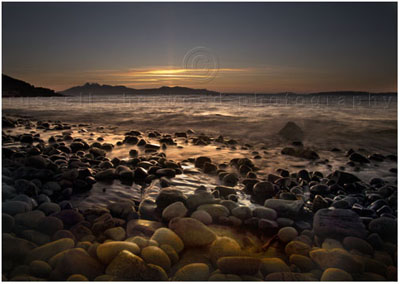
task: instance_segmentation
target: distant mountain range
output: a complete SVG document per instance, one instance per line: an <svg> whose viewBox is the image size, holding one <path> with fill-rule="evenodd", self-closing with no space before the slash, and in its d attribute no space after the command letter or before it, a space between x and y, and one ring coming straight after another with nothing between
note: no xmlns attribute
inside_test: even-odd
<svg viewBox="0 0 400 284"><path fill-rule="evenodd" d="M159 88L143 89L138 89L130 88L123 86L101 85L97 83L87 83L81 86L76 86L60 92L65 95L120 95L124 94L128 95L135 94L147 95L164 94L184 95L195 94L202 94L215 95L220 93L212 91L205 89L195 89L183 87L175 86L177 87L168 87L164 86Z"/></svg>
<svg viewBox="0 0 400 284"><path fill-rule="evenodd" d="M2 77L2 82L3 86L2 93L2 97L40 97L63 96L90 95L123 95L121 94L132 95L136 94L145 95L200 95L219 95L220 93L215 91L211 91L206 89L197 89L175 86L177 87L168 87L164 86L159 88L143 89L137 89L121 86L101 85L97 83L87 83L81 86L76 86L60 92L56 92L48 88L36 87L28 83L3 74ZM356 91L333 91L329 92L319 92L307 94L285 93L264 93L266 94L257 93L257 95L284 96L292 97L303 96L319 96L323 97L328 96L358 96L365 97L370 95L375 96L387 95L392 96L397 96L397 93L392 92L382 93L372 93ZM254 95L254 93L224 93L224 95Z"/></svg>
<svg viewBox="0 0 400 284"><path fill-rule="evenodd" d="M42 97L63 96L53 90L47 88L37 87L34 86L21 80L15 79L6 75L2 74L2 97Z"/></svg>

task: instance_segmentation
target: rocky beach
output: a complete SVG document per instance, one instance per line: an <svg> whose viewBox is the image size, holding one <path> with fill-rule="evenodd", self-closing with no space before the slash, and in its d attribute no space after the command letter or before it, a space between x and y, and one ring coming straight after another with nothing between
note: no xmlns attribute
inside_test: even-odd
<svg viewBox="0 0 400 284"><path fill-rule="evenodd" d="M120 281L138 280L167 281L397 281L397 150L377 143L367 148L361 143L321 146L306 139L311 131L292 121L286 122L276 133L280 140L271 144L255 138L215 134L187 128L171 131L160 122L158 126L124 129L106 121L67 122L58 117L57 121L33 115L25 116L9 110L2 120L2 239L3 281L60 281L71 280ZM381 140L388 133L381 132Z"/></svg>

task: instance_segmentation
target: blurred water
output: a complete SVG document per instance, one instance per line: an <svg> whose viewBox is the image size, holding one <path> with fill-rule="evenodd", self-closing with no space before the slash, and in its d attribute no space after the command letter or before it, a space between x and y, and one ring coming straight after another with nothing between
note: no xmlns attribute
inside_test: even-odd
<svg viewBox="0 0 400 284"><path fill-rule="evenodd" d="M221 95L217 96L199 95L118 95L106 96L97 96L54 97L50 98L3 98L3 112L7 114L21 114L45 120L59 120L78 123L93 123L109 127L116 127L121 131L136 129L142 130L157 129L165 131L184 131L190 129L214 135L224 135L240 139L245 142L262 143L273 146L280 145L282 141L275 134L289 121L294 121L306 132L305 142L320 148L343 147L358 147L367 148L373 151L386 151L392 153L397 151L397 97L385 95L377 96L327 96L259 95Z"/></svg>

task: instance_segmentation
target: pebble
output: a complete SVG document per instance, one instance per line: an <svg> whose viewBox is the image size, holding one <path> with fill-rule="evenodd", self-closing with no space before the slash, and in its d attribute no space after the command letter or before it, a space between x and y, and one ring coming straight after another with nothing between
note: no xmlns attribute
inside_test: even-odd
<svg viewBox="0 0 400 284"><path fill-rule="evenodd" d="M348 252L342 249L335 248L330 250L322 249L318 249L310 251L310 256L313 261L322 269L333 268L337 268L342 269L350 273L354 273L362 271L363 267L362 263L358 261Z"/></svg>
<svg viewBox="0 0 400 284"><path fill-rule="evenodd" d="M141 252L141 256L146 263L150 263L162 267L165 271L169 271L171 267L171 262L167 254L161 248L154 246L150 246L143 248Z"/></svg>
<svg viewBox="0 0 400 284"><path fill-rule="evenodd" d="M188 211L184 204L180 201L178 201L169 205L163 210L162 214L162 218L167 221L169 221L174 218L179 217L185 217Z"/></svg>
<svg viewBox="0 0 400 284"><path fill-rule="evenodd" d="M143 280L145 274L147 269L146 264L143 259L136 255L126 250L123 250L112 260L105 270L106 274L110 275L115 276L115 280L121 281L126 280Z"/></svg>
<svg viewBox="0 0 400 284"><path fill-rule="evenodd" d="M265 207L272 209L274 209L277 213L279 217L285 217L293 219L293 218L297 217L304 204L305 203L301 200L293 200L271 199L267 199L264 204Z"/></svg>
<svg viewBox="0 0 400 284"><path fill-rule="evenodd" d="M52 268L47 262L39 260L34 260L29 264L29 268L30 274L34 275L33 276L46 279L50 274L50 273L52 270Z"/></svg>
<svg viewBox="0 0 400 284"><path fill-rule="evenodd" d="M169 228L173 230L182 240L185 246L192 247L201 246L205 246L211 244L216 238L215 233L202 223L196 219L190 218L178 218L171 220L169 224Z"/></svg>
<svg viewBox="0 0 400 284"><path fill-rule="evenodd" d="M381 217L371 221L368 226L369 230L374 233L376 233L384 240L389 240L395 243L396 243L397 239L397 221L394 219L386 217Z"/></svg>
<svg viewBox="0 0 400 284"><path fill-rule="evenodd" d="M197 209L206 211L212 217L213 221L219 221L217 220L221 217L228 217L230 213L228 209L224 206L219 204L202 204L204 205L200 205Z"/></svg>
<svg viewBox="0 0 400 284"><path fill-rule="evenodd" d="M160 244L160 249L162 249L168 256L171 262L171 264L174 264L178 262L179 261L179 257L177 253L173 247L169 245L165 244L161 245Z"/></svg>
<svg viewBox="0 0 400 284"><path fill-rule="evenodd" d="M214 266L216 266L218 259L222 257L229 256L236 256L240 255L241 251L240 245L233 239L228 237L219 237L211 244L210 249L210 258Z"/></svg>
<svg viewBox="0 0 400 284"><path fill-rule="evenodd" d="M258 207L254 209L253 212L252 211L254 217L256 217L264 219L275 220L277 217L277 213L274 209Z"/></svg>
<svg viewBox="0 0 400 284"><path fill-rule="evenodd" d="M289 256L293 254L298 254L308 256L309 251L310 253L311 248L309 245L299 241L290 241L285 247L285 253Z"/></svg>
<svg viewBox="0 0 400 284"><path fill-rule="evenodd" d="M123 227L113 227L115 228L106 229L108 230L104 231L104 235L109 238L115 241L121 241L125 239L126 235L126 233Z"/></svg>
<svg viewBox="0 0 400 284"><path fill-rule="evenodd" d="M287 243L295 239L298 235L298 233L296 229L292 227L282 227L278 232L278 236L280 240L284 243Z"/></svg>
<svg viewBox="0 0 400 284"><path fill-rule="evenodd" d="M352 275L342 269L334 268L327 268L323 273L320 280L323 281L353 281Z"/></svg>
<svg viewBox="0 0 400 284"><path fill-rule="evenodd" d="M111 241L99 245L97 248L97 256L102 263L107 264L111 262L114 257L124 250L128 251L136 255L140 254L140 249L138 245L136 243L120 241Z"/></svg>
<svg viewBox="0 0 400 284"><path fill-rule="evenodd" d="M81 274L73 274L71 275L70 275L66 281L88 281L88 278L85 276Z"/></svg>
<svg viewBox="0 0 400 284"><path fill-rule="evenodd" d="M27 212L31 210L31 207L26 202L20 201L7 201L2 203L2 213L5 213L10 215L13 216L19 213L23 213Z"/></svg>
<svg viewBox="0 0 400 284"><path fill-rule="evenodd" d="M296 254L292 254L289 259L289 261L290 263L295 265L303 272L308 272L314 269L315 268L315 264L313 262L309 257L302 255Z"/></svg>
<svg viewBox="0 0 400 284"><path fill-rule="evenodd" d="M270 258L262 258L261 261L260 272L265 276L271 273L278 272L290 272L290 268L289 267L282 259L278 258L272 258L274 257Z"/></svg>
<svg viewBox="0 0 400 284"><path fill-rule="evenodd" d="M87 279L92 280L98 276L103 274L104 267L98 260L90 256L84 249L80 248L75 248L67 251L61 256L57 262L55 269L51 272L50 279L54 280L59 279L67 279L71 275L76 274L80 274L86 277Z"/></svg>
<svg viewBox="0 0 400 284"><path fill-rule="evenodd" d="M252 212L250 208L246 206L239 206L237 207L232 209L231 211L232 215L242 220L248 219L249 218L252 216Z"/></svg>
<svg viewBox="0 0 400 284"><path fill-rule="evenodd" d="M198 220L203 223L203 224L208 225L212 223L212 218L210 214L203 210L195 210L190 217Z"/></svg>
<svg viewBox="0 0 400 284"><path fill-rule="evenodd" d="M160 244L160 246L165 244L170 246L175 249L176 252L179 253L183 250L184 246L184 244L182 240L175 232L170 229L166 228L158 228L154 233L151 238L151 240L158 241L156 242Z"/></svg>
<svg viewBox="0 0 400 284"><path fill-rule="evenodd" d="M28 253L26 261L29 263L34 260L40 260L47 261L51 257L62 251L69 249L74 247L74 241L71 239L67 238L63 238L46 244L39 247L35 248L31 251Z"/></svg>
<svg viewBox="0 0 400 284"><path fill-rule="evenodd" d="M345 248L350 251L354 249L357 250L362 253L372 255L374 250L372 246L369 243L362 239L355 237L345 237L343 241L344 248Z"/></svg>
<svg viewBox="0 0 400 284"><path fill-rule="evenodd" d="M184 266L177 271L172 279L174 281L204 281L208 280L209 276L209 266L203 263L193 263Z"/></svg>

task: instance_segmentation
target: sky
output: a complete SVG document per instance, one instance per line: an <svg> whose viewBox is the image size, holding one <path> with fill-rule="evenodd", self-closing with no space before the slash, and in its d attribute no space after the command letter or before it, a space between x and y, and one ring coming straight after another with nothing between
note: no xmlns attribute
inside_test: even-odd
<svg viewBox="0 0 400 284"><path fill-rule="evenodd" d="M20 3L2 2L2 73L28 82L36 86L48 87L59 91L88 82L113 85L123 85L134 88L153 88L163 86L182 86L196 88L205 88L222 92L293 92L304 93L321 91L354 90L376 92L397 91L397 3L346 3L342 2L330 3L134 3Z"/></svg>

